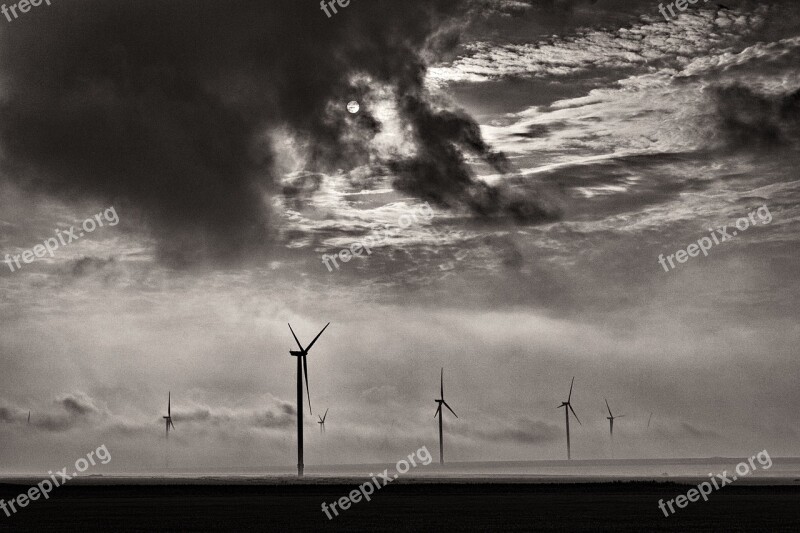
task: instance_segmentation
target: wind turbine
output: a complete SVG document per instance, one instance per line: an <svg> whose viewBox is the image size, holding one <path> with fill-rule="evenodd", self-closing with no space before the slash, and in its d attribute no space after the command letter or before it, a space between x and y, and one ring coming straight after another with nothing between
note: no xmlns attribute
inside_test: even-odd
<svg viewBox="0 0 800 533"><path fill-rule="evenodd" d="M29 412L27 420L27 424L30 425L31 412L29 409Z"/></svg>
<svg viewBox="0 0 800 533"><path fill-rule="evenodd" d="M327 408L325 414L321 417L318 416L319 419L318 424L320 424L320 426L321 432L325 432L324 431L325 426L324 425L328 410Z"/></svg>
<svg viewBox="0 0 800 533"><path fill-rule="evenodd" d="M174 430L175 427L172 421L171 414L171 390L168 393L168 415L161 417L165 419L166 429L166 438L168 439L169 435L170 425Z"/></svg>
<svg viewBox="0 0 800 533"><path fill-rule="evenodd" d="M440 399L436 399L435 402L439 404L434 418L439 417L439 432L440 454L440 464L444 464L443 455L443 426L442 417L443 419L442 405L448 408L452 414L458 418L456 414L444 400L443 387L443 369L442 367L440 379Z"/></svg>
<svg viewBox="0 0 800 533"><path fill-rule="evenodd" d="M302 407L303 401L303 376L305 376L306 387L306 391L308 395L309 409L312 415L310 400L310 393L308 389L308 381L306 357L311 348L325 330L330 325L330 321L306 348L301 345L290 324L289 325L290 330L300 350L290 350L290 355L297 358L297 411L298 433L298 476L302 478L304 469L303 458L303 411Z"/></svg>
<svg viewBox="0 0 800 533"><path fill-rule="evenodd" d="M565 408L566 426L567 444L568 456L568 460L571 459L570 439L569 422L569 412L571 411L580 425L582 425L575 412L571 404L571 396L573 388L574 382L574 378L573 376L570 388L568 399L566 402L562 402L558 408Z"/></svg>
<svg viewBox="0 0 800 533"><path fill-rule="evenodd" d="M649 429L651 421L653 414L653 412L651 412L648 419L648 423L647 425L648 429Z"/></svg>
<svg viewBox="0 0 800 533"><path fill-rule="evenodd" d="M613 429L614 421L616 418L620 418L626 416L624 415L619 415L615 417L612 413L608 404L607 399L605 401L609 413L609 417L605 417L610 421L610 434L613 438Z"/></svg>

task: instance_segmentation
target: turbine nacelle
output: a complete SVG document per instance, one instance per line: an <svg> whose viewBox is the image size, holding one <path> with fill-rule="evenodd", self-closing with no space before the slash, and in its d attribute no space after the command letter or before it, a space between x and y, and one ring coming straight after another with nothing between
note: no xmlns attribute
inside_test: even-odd
<svg viewBox="0 0 800 533"><path fill-rule="evenodd" d="M171 391L168 394L168 415L162 417L165 421L166 431L166 435L168 439L168 437L170 428L175 429L174 423L173 423L171 415Z"/></svg>
<svg viewBox="0 0 800 533"><path fill-rule="evenodd" d="M613 424L615 419L618 418L624 417L626 415L622 415L614 416L610 409L607 399L604 399L606 404L609 415L610 416L606 417L610 422L610 433L613 437Z"/></svg>
<svg viewBox="0 0 800 533"><path fill-rule="evenodd" d="M565 408L565 420L567 443L567 450L568 460L571 459L570 432L569 427L570 411L577 422L582 425L571 404L571 397L575 379L573 376L571 383L567 402L563 400L557 408Z"/></svg>
<svg viewBox="0 0 800 533"><path fill-rule="evenodd" d="M330 324L330 321L318 334L307 347L304 348L297 337L290 324L288 324L293 337L299 348L299 350L290 350L290 356L300 357L302 360L303 373L305 381L310 413L313 415L313 412L311 408L307 366L307 356L309 351ZM299 375L297 379L301 379Z"/></svg>
<svg viewBox="0 0 800 533"><path fill-rule="evenodd" d="M447 403L444 399L443 388L443 370L442 368L440 379L441 379L440 388L440 399L435 399L434 402L438 404L437 410L434 418L440 415L442 405L444 405L452 414L458 418L458 416Z"/></svg>
<svg viewBox="0 0 800 533"><path fill-rule="evenodd" d="M457 419L458 416L447 403L444 399L443 374L443 367L440 374L440 398L433 401L438 404L434 419L438 416L439 420L438 422L439 430L439 440L440 464L444 465L443 435L443 411L442 406L445 406Z"/></svg>

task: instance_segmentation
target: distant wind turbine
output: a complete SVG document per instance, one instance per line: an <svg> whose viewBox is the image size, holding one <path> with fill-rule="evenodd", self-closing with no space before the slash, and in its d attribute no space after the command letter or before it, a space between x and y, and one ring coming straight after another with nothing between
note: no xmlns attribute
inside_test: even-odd
<svg viewBox="0 0 800 533"><path fill-rule="evenodd" d="M166 431L166 438L168 439L169 435L170 427L175 428L173 421L172 423L171 410L171 390L168 393L168 415L162 417L165 419Z"/></svg>
<svg viewBox="0 0 800 533"><path fill-rule="evenodd" d="M308 389L308 380L306 356L311 348L330 324L330 321L306 348L301 345L290 324L289 325L290 330L300 350L290 350L290 355L297 358L297 412L298 434L298 476L302 478L304 469L303 456L303 376L305 376L306 390L308 395L309 409L312 415L310 399L310 393Z"/></svg>
<svg viewBox="0 0 800 533"><path fill-rule="evenodd" d="M29 412L27 420L27 424L30 425L31 412L29 409Z"/></svg>
<svg viewBox="0 0 800 533"><path fill-rule="evenodd" d="M571 404L571 396L573 388L575 378L573 376L570 388L568 399L566 402L562 402L558 408L565 408L566 426L567 446L568 456L568 460L571 459L570 437L569 424L569 412L571 411L580 425L582 425L573 408Z"/></svg>
<svg viewBox="0 0 800 533"><path fill-rule="evenodd" d="M440 399L436 399L435 402L439 404L434 418L439 417L439 432L440 454L440 464L444 464L443 455L443 426L442 417L443 419L442 405L448 408L452 414L458 418L456 414L447 403L444 399L443 388L443 369L442 367L440 378Z"/></svg>
<svg viewBox="0 0 800 533"><path fill-rule="evenodd" d="M320 424L320 426L321 432L325 432L324 431L325 426L324 426L327 414L327 413L329 409L326 409L325 414L321 417L318 416L319 419L318 424Z"/></svg>
<svg viewBox="0 0 800 533"><path fill-rule="evenodd" d="M648 421L647 427L649 428L650 426L651 421L653 414L653 412L651 412L649 416Z"/></svg>
<svg viewBox="0 0 800 533"><path fill-rule="evenodd" d="M614 421L616 418L620 418L626 416L624 415L619 415L615 417L612 413L608 404L607 399L605 401L606 403L609 415L610 416L606 418L610 421L610 434L613 438L613 429Z"/></svg>

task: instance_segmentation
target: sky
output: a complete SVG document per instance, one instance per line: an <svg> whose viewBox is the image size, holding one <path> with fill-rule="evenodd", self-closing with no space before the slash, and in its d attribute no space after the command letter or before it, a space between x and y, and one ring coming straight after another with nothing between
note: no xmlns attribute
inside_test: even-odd
<svg viewBox="0 0 800 533"><path fill-rule="evenodd" d="M748 456L765 449L773 456L798 456L798 252L800 113L800 5L788 1L700 3L667 22L654 1L360 1L328 18L315 2L234 1L224 13L211 2L83 1L39 7L0 27L0 261L20 254L101 213L105 224L31 263L0 262L0 473L57 469L105 443L112 455L111 472L161 471L166 464L189 471L283 467L296 464L296 370L289 322L305 344L331 322L307 358L312 417L305 408L306 465L394 462L423 446L438 450L435 404L443 367L445 397L460 418L445 416L446 456L451 461L563 459L566 453L562 403L575 376L572 404L582 424L570 423L574 459ZM166 444L163 421L169 391L175 428ZM619 419L610 441L605 398ZM708 253L680 254L705 238ZM327 409L326 433L315 421ZM352 99L361 105L356 115L345 108Z"/></svg>

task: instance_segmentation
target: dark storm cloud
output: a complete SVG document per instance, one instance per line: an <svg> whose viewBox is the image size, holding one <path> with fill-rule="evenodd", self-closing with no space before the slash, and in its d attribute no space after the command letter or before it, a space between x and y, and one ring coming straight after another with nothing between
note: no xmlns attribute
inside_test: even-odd
<svg viewBox="0 0 800 533"><path fill-rule="evenodd" d="M401 113L411 126L418 150L413 158L391 162L390 167L397 175L394 186L399 190L446 207L466 206L474 213L482 217L511 216L514 220L526 223L558 219L559 210L545 203L539 196L529 194L505 184L489 185L476 179L465 159L465 151L476 155L496 171L503 174L507 173L512 169L504 154L492 150L482 138L478 124L464 113L438 109L425 99L421 91L422 80L418 79L411 90L407 91L401 99Z"/></svg>
<svg viewBox="0 0 800 533"><path fill-rule="evenodd" d="M451 428L450 431L466 437L483 439L495 442L508 442L520 444L541 444L554 441L561 438L562 431L559 426L542 421L528 418L518 418L518 419L499 424L492 424L492 427L472 425Z"/></svg>
<svg viewBox="0 0 800 533"><path fill-rule="evenodd" d="M267 429L274 428L285 428L292 427L296 422L296 418L294 414L284 413L277 413L270 411L263 411L255 414L253 418L253 426L257 428Z"/></svg>
<svg viewBox="0 0 800 533"><path fill-rule="evenodd" d="M551 131L552 126L545 125L541 124L534 124L527 127L527 131L513 134L513 136L517 137L534 139L535 138L541 138L547 136Z"/></svg>
<svg viewBox="0 0 800 533"><path fill-rule="evenodd" d="M6 405L2 405L0 408L0 422L7 423L13 423L20 422L27 419L27 413L21 409L17 407Z"/></svg>
<svg viewBox="0 0 800 533"><path fill-rule="evenodd" d="M282 400L273 398L267 401L272 404L265 408L251 409L216 409L206 406L196 406L189 408L173 408L173 418L176 423L196 423L214 426L236 424L255 429L279 429L291 427L296 421L296 411L294 406Z"/></svg>
<svg viewBox="0 0 800 533"><path fill-rule="evenodd" d="M31 426L47 431L56 432L67 431L86 420L93 415L101 413L91 398L80 392L76 392L57 398L52 404L56 409L33 410L31 417ZM0 400L0 422L22 424L27 424L28 410L18 405L12 405L4 400Z"/></svg>
<svg viewBox="0 0 800 533"><path fill-rule="evenodd" d="M83 277L104 271L115 266L115 262L114 258L109 258L105 259L94 257L89 257L85 256L71 264L70 269L70 273L75 277Z"/></svg>
<svg viewBox="0 0 800 533"><path fill-rule="evenodd" d="M81 392L74 392L59 397L43 408L32 408L31 428L58 433L65 432L86 424L100 425L113 433L131 434L148 432L164 423L160 415L157 421L148 417L129 418L120 413L99 407L95 399ZM296 420L296 409L291 403L275 398L266 398L266 407L252 408L216 408L200 405L172 409L172 415L176 424L194 424L198 427L211 426L215 427L235 425L248 429L260 430L267 429L284 429L292 427ZM0 423L23 425L27 424L28 408L0 399Z"/></svg>
<svg viewBox="0 0 800 533"><path fill-rule="evenodd" d="M81 416L99 411L90 398L79 394L77 395L68 395L58 400L58 403L64 407L69 413L76 415Z"/></svg>
<svg viewBox="0 0 800 533"><path fill-rule="evenodd" d="M576 6L583 5L595 5L599 0L479 0L479 4L483 7L486 12L495 11L511 15L520 15L524 14L530 10L534 10L538 12L571 12Z"/></svg>
<svg viewBox="0 0 800 533"><path fill-rule="evenodd" d="M194 409L182 411L174 410L173 419L178 422L204 422L209 421L212 417L210 408L200 407ZM214 417L218 420L227 419L231 417L223 417L218 416Z"/></svg>
<svg viewBox="0 0 800 533"><path fill-rule="evenodd" d="M694 438L712 438L716 439L721 438L720 434L712 430L701 429L694 426L688 423L683 422L685 423L681 423L680 428L682 432Z"/></svg>
<svg viewBox="0 0 800 533"><path fill-rule="evenodd" d="M560 427L541 421L537 421L526 419L521 419L508 427L500 431L495 437L499 439L524 444L537 444L551 442L558 439L561 435Z"/></svg>
<svg viewBox="0 0 800 533"><path fill-rule="evenodd" d="M454 47L467 2L448 0L364 1L328 20L316 2L234 1L223 6L209 0L88 1L54 5L4 29L0 37L0 69L4 77L0 124L4 176L31 190L43 191L63 199L99 198L127 210L131 219L140 214L158 240L160 257L178 265L204 260L234 261L270 243L268 194L277 191L272 149L264 133L283 126L307 141L311 173L365 162L365 142L381 128L366 109L356 120L330 108L370 90L352 76L358 74L394 89L422 153L416 160L405 162L399 185L403 190L449 203L464 201L479 211L506 209L538 217L537 209L522 208L491 187L477 184L466 169L461 150L470 150L500 169L506 161L483 144L477 124L464 114L432 110L422 86L424 69L421 53L431 47Z"/></svg>
<svg viewBox="0 0 800 533"><path fill-rule="evenodd" d="M751 89L740 85L715 88L713 94L719 118L719 125L722 135L733 148L753 147L762 148L772 148L784 146L797 146L800 141L800 90L780 96L767 96L759 94Z"/></svg>
<svg viewBox="0 0 800 533"><path fill-rule="evenodd" d="M283 189L282 193L288 203L296 209L300 209L305 201L309 199L320 187L324 179L324 175L320 173L308 172L300 172L283 180Z"/></svg>

